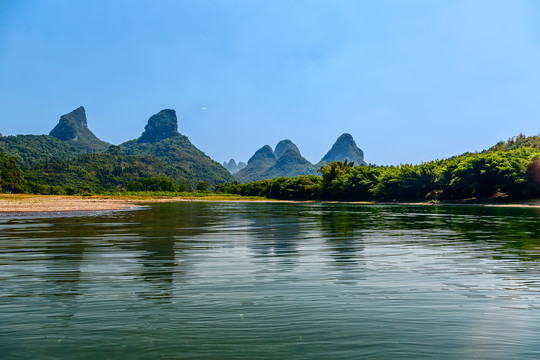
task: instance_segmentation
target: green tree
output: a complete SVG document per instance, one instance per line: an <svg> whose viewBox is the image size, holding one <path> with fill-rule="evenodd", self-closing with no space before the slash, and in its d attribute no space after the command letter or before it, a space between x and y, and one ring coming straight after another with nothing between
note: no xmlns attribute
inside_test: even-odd
<svg viewBox="0 0 540 360"><path fill-rule="evenodd" d="M17 165L16 161L14 157L8 156L0 152L0 192L19 193L25 192L26 182L24 179L23 174L21 170Z"/></svg>
<svg viewBox="0 0 540 360"><path fill-rule="evenodd" d="M209 187L209 183L205 181L200 181L197 185L196 189L199 191L208 191Z"/></svg>

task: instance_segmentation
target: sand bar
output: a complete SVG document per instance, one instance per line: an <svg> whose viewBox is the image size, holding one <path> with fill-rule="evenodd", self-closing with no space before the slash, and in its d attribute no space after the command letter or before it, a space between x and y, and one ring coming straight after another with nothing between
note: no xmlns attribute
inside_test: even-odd
<svg viewBox="0 0 540 360"><path fill-rule="evenodd" d="M136 202L141 202L139 201L121 199L74 196L58 196L36 195L7 194L9 195L0 195L0 213L52 212L89 211L118 210L126 210L137 206Z"/></svg>
<svg viewBox="0 0 540 360"><path fill-rule="evenodd" d="M64 212L98 211L117 210L126 210L154 203L193 201L249 201L282 202L278 200L263 200L246 197L236 196L222 196L210 195L206 197L169 197L147 196L77 196L47 195L13 194L0 194L0 214L5 213Z"/></svg>

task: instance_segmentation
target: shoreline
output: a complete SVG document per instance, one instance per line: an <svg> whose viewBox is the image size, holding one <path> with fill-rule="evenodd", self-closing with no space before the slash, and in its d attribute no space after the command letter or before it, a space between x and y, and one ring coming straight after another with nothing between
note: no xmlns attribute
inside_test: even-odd
<svg viewBox="0 0 540 360"><path fill-rule="evenodd" d="M212 201L257 202L290 202L285 200L259 199L236 196L178 197L149 196L97 195L88 196L72 195L46 195L24 194L0 194L0 216L4 214L51 213L89 212L104 211L112 211L131 210L144 207L154 203L186 202L195 201Z"/></svg>
<svg viewBox="0 0 540 360"><path fill-rule="evenodd" d="M508 203L441 202L441 203L418 202L351 202L329 201L303 201L244 198L237 196L226 196L212 195L205 197L169 197L135 196L83 196L51 195L5 194L0 194L0 214L49 213L87 212L136 209L154 203L164 203L189 201L244 202L291 203L299 203L312 202L346 204L381 205L441 206L472 206L493 207L540 208L540 199L530 200L524 202Z"/></svg>
<svg viewBox="0 0 540 360"><path fill-rule="evenodd" d="M4 194L0 196L0 214L33 213L53 213L98 211L121 210L128 210L140 206L129 200L110 199L91 197L75 196L53 195L37 195L15 194Z"/></svg>

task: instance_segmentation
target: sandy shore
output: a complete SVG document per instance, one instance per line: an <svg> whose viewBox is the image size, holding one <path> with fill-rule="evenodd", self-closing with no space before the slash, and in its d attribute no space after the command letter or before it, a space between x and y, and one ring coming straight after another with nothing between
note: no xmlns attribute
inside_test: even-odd
<svg viewBox="0 0 540 360"><path fill-rule="evenodd" d="M0 213L46 212L92 211L113 210L123 210L132 208L136 206L138 201L119 199L112 199L92 197L72 196L54 196L32 195L9 194L0 196Z"/></svg>
<svg viewBox="0 0 540 360"><path fill-rule="evenodd" d="M267 200L244 198L237 196L226 197L220 196L210 196L201 198L195 197L175 197L171 198L161 197L139 197L135 196L131 197L123 196L70 196L48 195L8 194L0 194L0 213L21 213L44 212L69 212L92 211L121 210L126 210L154 203L190 201L252 201L275 202L283 202L279 200Z"/></svg>
<svg viewBox="0 0 540 360"><path fill-rule="evenodd" d="M296 201L273 200L251 199L239 197L224 198L219 196L211 196L204 198L185 198L177 197L171 198L149 197L133 197L79 196L25 195L27 194L0 194L0 213L19 213L42 212L67 212L121 210L125 210L134 208L151 203L190 201L231 201L284 202L298 202ZM540 200L533 200L522 203L494 204L462 203L444 203L439 204L419 203L405 203L347 202L350 204L370 204L393 205L425 205L474 206L526 207L531 207L540 208Z"/></svg>

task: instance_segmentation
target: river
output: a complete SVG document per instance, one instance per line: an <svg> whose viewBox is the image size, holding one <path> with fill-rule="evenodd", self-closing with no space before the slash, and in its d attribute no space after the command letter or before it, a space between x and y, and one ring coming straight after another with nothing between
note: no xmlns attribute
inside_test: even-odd
<svg viewBox="0 0 540 360"><path fill-rule="evenodd" d="M422 206L298 203L184 202L154 205L133 211L100 212L89 214L33 214L0 216L0 358L5 359L219 359L472 359L540 359L540 209L463 206Z"/></svg>

